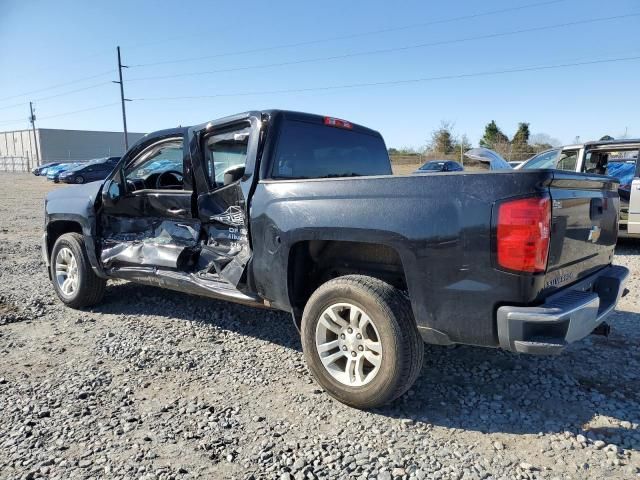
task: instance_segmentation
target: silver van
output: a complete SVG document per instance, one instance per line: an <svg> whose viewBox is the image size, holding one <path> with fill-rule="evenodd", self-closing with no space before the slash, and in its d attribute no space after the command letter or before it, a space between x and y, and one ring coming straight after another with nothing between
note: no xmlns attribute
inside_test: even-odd
<svg viewBox="0 0 640 480"><path fill-rule="evenodd" d="M522 169L555 169L608 175L618 178L620 185L618 191L621 199L619 229L619 236L640 238L640 164L638 160L640 149L640 139L622 139L624 140L600 141L588 142L583 144L571 145L551 149L540 153L531 158L517 168Z"/></svg>

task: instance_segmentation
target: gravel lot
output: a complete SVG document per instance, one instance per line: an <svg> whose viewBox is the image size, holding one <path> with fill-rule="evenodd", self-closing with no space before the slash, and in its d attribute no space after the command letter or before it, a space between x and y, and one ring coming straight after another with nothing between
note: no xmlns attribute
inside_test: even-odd
<svg viewBox="0 0 640 480"><path fill-rule="evenodd" d="M474 478L635 478L640 470L640 302L640 241L621 244L615 262L632 268L631 291L610 319L614 331L609 338L591 336L556 358L527 357L476 347L426 347L424 370L414 388L393 405L370 412L356 411L333 400L313 382L302 360L300 342L289 316L127 283L111 283L102 306L85 312L64 308L52 292L40 255L43 197L47 189L62 188L30 175L0 173L0 474L1 478L242 478L310 479L317 478Z"/></svg>

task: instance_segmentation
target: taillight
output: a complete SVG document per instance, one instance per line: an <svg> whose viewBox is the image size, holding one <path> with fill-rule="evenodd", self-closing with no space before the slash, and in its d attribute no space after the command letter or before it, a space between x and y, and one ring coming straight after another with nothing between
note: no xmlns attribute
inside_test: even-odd
<svg viewBox="0 0 640 480"><path fill-rule="evenodd" d="M353 127L351 123L345 120L340 119L331 117L324 117L324 124L328 126L330 126L347 129L352 129Z"/></svg>
<svg viewBox="0 0 640 480"><path fill-rule="evenodd" d="M499 266L511 270L526 272L542 272L546 270L550 237L551 211L551 203L549 197L535 197L508 201L499 205L497 227L497 259Z"/></svg>

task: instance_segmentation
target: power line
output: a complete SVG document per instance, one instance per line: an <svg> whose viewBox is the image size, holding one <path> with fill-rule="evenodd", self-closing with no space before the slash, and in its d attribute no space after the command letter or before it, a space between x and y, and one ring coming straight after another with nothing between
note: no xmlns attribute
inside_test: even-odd
<svg viewBox="0 0 640 480"><path fill-rule="evenodd" d="M63 112L56 114L41 117L37 117L39 121L65 116L72 115L79 113L101 109L120 104L120 102L111 102L113 103L103 104L99 105L81 109L72 111ZM17 119L13 120L9 120L0 122L0 125L14 124L23 123L23 122L27 123L30 121L27 119Z"/></svg>
<svg viewBox="0 0 640 480"><path fill-rule="evenodd" d="M509 69L485 71L462 74L452 74L439 76L376 82L356 83L352 84L305 88L273 90L206 95L190 96L160 97L135 98L132 100L141 101L187 100L225 97L246 96L291 93L298 93L367 87L386 86L444 80L462 79L485 76L546 70L598 64L614 63L627 61L640 60L640 56L632 56L618 58L569 63L535 66L522 67Z"/></svg>
<svg viewBox="0 0 640 480"><path fill-rule="evenodd" d="M112 74L115 70L112 69L107 71L93 75L54 85L48 87L42 88L19 94L0 98L0 101L8 100L10 99L28 96L33 94L55 89L64 86L79 83L88 80Z"/></svg>
<svg viewBox="0 0 640 480"><path fill-rule="evenodd" d="M91 111L108 107L121 104L118 102L111 102L113 103L104 104L73 111L66 112L53 115L49 115L44 117L40 117L40 120L44 120L53 118L57 118L63 116L71 115L88 111Z"/></svg>
<svg viewBox="0 0 640 480"><path fill-rule="evenodd" d="M380 49L329 56L303 59L266 64L253 65L205 71L180 73L176 74L142 77L128 79L129 82L168 79L193 76L199 76L227 72L297 65L301 64L337 60L362 56L381 54L437 46L516 35L521 34L588 24L629 18L640 16L640 13L635 13L606 17L602 17L550 25L533 27L505 32L501 32L440 41Z"/></svg>
<svg viewBox="0 0 640 480"><path fill-rule="evenodd" d="M22 118L20 119L6 120L0 121L0 125L11 124L23 123L22 122L28 123L28 119L22 119Z"/></svg>
<svg viewBox="0 0 640 480"><path fill-rule="evenodd" d="M207 59L269 51L281 49L298 47L339 40L344 40L385 33L393 32L422 27L449 23L499 14L565 2L566 0L549 0L546 1L528 4L461 16L447 18L401 26L349 34L340 36L322 38L305 41L251 49L220 53L210 55L177 59L130 65L130 67L145 67L178 63L182 63ZM158 43L163 43L170 40L149 44L145 44L145 46L152 45Z"/></svg>
<svg viewBox="0 0 640 480"><path fill-rule="evenodd" d="M112 82L103 82L99 83L76 89L44 97L35 98L31 101L36 102L41 102L60 97L69 95L88 90L93 89L105 85L110 85ZM0 110L3 110L20 106L24 106L26 102L21 102L14 104L0 107Z"/></svg>

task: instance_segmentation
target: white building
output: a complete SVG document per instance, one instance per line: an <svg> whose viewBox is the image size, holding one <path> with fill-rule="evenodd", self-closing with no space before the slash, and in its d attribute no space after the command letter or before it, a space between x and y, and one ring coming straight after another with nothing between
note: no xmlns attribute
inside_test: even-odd
<svg viewBox="0 0 640 480"><path fill-rule="evenodd" d="M36 150L39 155L40 164L51 162L63 162L84 161L95 158L110 156L118 156L124 154L124 138L122 132L53 129L41 128L35 130L35 138L32 130L23 130L0 132L0 170L9 171L25 171L29 170L38 164ZM145 135L142 133L128 132L129 146Z"/></svg>

